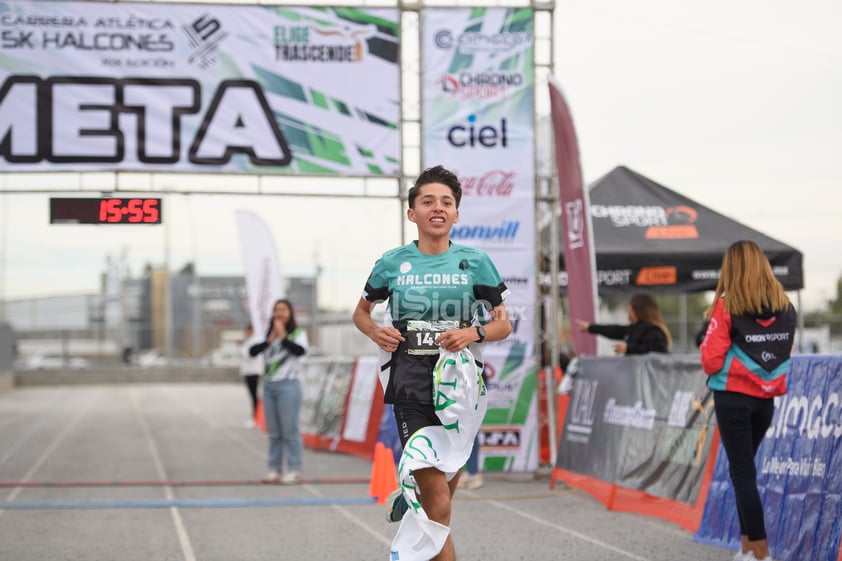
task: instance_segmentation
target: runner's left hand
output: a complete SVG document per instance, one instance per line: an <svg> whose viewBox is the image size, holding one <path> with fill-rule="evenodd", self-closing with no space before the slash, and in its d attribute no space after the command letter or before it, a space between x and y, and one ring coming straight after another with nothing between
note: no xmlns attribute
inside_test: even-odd
<svg viewBox="0 0 842 561"><path fill-rule="evenodd" d="M467 347L470 343L478 341L479 335L474 327L454 330L444 332L437 337L435 342L444 349L451 352L457 352Z"/></svg>

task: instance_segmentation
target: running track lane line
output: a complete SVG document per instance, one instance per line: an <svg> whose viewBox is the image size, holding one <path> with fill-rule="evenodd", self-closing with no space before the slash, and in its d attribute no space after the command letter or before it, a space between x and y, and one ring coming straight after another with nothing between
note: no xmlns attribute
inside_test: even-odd
<svg viewBox="0 0 842 561"><path fill-rule="evenodd" d="M265 449L260 449L256 448L234 431L227 427L219 423L217 419L204 413L202 409L196 407L184 402L174 397L171 388L167 388L162 394L165 398L170 400L173 404L173 406L189 413L209 426L232 440L242 446L257 458L265 458Z"/></svg>
<svg viewBox="0 0 842 561"><path fill-rule="evenodd" d="M341 505L335 504L330 507L346 519L350 523L356 526L373 538L387 547L391 546L392 539L384 537L379 529L376 529L363 522L346 508ZM317 487L309 486L305 487L314 495L318 497L324 497Z"/></svg>
<svg viewBox="0 0 842 561"><path fill-rule="evenodd" d="M513 507L496 500L493 500L488 502L515 515L519 516L537 524L543 525L559 532L564 533L615 553L637 561L652 561L651 559L639 556L617 547L574 530L565 527L558 524L549 522L532 514Z"/></svg>
<svg viewBox="0 0 842 561"><path fill-rule="evenodd" d="M130 395L133 408L143 431L152 459L160 480L165 481L167 477L160 455L140 406L139 401L139 390L134 389ZM181 548L184 561L196 561L195 555L190 538L177 506L170 506L169 509L174 525L178 540ZM171 486L163 486L164 493L167 500L170 501L174 500L174 495Z"/></svg>
<svg viewBox="0 0 842 561"><path fill-rule="evenodd" d="M166 393L167 397L171 399L175 405L190 413L210 426L218 429L224 434L242 446L256 457L265 458L265 451L257 449L234 431L226 428L218 423L216 419L203 413L202 409L194 407L188 403L172 398L171 393ZM341 504L335 503L328 505L352 524L386 547L390 547L393 539L384 537L378 528L372 527L362 521ZM309 492L317 497L324 497L317 486L306 484L316 482L334 482L330 480L322 479L309 480L305 479L303 487ZM365 478L363 481L367 486L371 478Z"/></svg>
<svg viewBox="0 0 842 561"><path fill-rule="evenodd" d="M55 488L78 487L202 487L227 486L274 485L265 483L260 480L174 480L170 481L152 480L90 480L88 481L0 481L0 488L9 487L34 487ZM370 484L370 478L355 477L357 478L346 477L348 478L306 478L302 480L301 484L317 485L328 484Z"/></svg>
<svg viewBox="0 0 842 561"><path fill-rule="evenodd" d="M376 499L372 497L327 497L323 498L279 498L257 499L221 499L199 500L130 500L108 501L41 501L0 503L3 509L14 510L74 510L97 509L138 509L161 508L228 508L251 507L268 507L362 505L373 504Z"/></svg>
<svg viewBox="0 0 842 561"><path fill-rule="evenodd" d="M43 410L35 423L30 425L28 429L19 437L17 441L10 446L0 458L0 465L3 464L16 453L18 449L24 445L41 427L48 420L58 412L54 405L63 401L62 399L66 392L63 392L56 398Z"/></svg>
<svg viewBox="0 0 842 561"><path fill-rule="evenodd" d="M165 392L165 396L169 398L175 405L192 414L212 427L222 428L222 433L226 435L241 445L256 457L263 459L265 452L256 448L233 431L221 427L214 418L203 414L201 409L195 408L179 400L173 398L171 392ZM391 545L391 538L387 539L382 536L378 530L371 527L357 519L354 515L341 505L334 504L330 507L344 517L351 523L387 547ZM322 495L317 487L310 485L305 485L304 488L314 495L321 497Z"/></svg>
<svg viewBox="0 0 842 561"><path fill-rule="evenodd" d="M78 410L76 414L53 439L36 461L23 477L24 482L30 480L33 475L43 464L49 456L67 435L91 409L101 396L102 391L97 391L89 400L87 404L85 404ZM16 487L10 492L6 498L7 501L13 501L16 496L21 492L22 487ZM0 508L0 517L4 511ZM75 404L72 402L70 408ZM51 412L48 417L53 415Z"/></svg>

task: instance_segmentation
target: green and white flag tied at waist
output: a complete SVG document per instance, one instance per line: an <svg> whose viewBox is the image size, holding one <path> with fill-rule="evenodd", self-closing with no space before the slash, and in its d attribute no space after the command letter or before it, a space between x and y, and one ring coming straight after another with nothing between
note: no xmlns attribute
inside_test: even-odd
<svg viewBox="0 0 842 561"><path fill-rule="evenodd" d="M398 468L398 479L409 507L393 540L390 555L391 561L426 561L440 552L449 534L449 528L429 519L421 506L415 481L412 473L416 470L432 467L445 473L449 482L465 464L471 452L474 438L482 423L487 407L486 393L479 368L472 354L467 348L455 354L442 349L433 374L434 378L433 387L436 413L441 422L441 426L429 426L418 430L408 440L402 454Z"/></svg>

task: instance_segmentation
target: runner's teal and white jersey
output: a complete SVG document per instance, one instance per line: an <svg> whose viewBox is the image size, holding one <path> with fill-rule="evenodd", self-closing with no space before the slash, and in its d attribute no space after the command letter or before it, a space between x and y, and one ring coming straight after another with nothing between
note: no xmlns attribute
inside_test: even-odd
<svg viewBox="0 0 842 561"><path fill-rule="evenodd" d="M363 298L372 302L388 301L388 317L392 325L401 331L406 340L381 368L389 370L389 378L385 390L385 402L405 401L429 403L433 401L431 374L438 356L438 348L431 345L435 332L480 324L490 310L500 305L509 295L509 291L489 256L480 249L451 243L449 249L442 254L428 255L419 251L416 241L386 252L375 264L365 286ZM481 359L481 345L471 345L475 356Z"/></svg>

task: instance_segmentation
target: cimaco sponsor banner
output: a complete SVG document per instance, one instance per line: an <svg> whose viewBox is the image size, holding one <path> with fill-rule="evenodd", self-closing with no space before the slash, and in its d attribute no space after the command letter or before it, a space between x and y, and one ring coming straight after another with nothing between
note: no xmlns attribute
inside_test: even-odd
<svg viewBox="0 0 842 561"><path fill-rule="evenodd" d="M399 174L399 17L396 9L114 2L15 1L0 1L0 166L4 171L113 170L391 176Z"/></svg>
<svg viewBox="0 0 842 561"><path fill-rule="evenodd" d="M788 390L786 395L775 398L775 416L756 455L757 481L764 508L766 533L771 554L776 559L836 561L839 557L842 534L842 358L838 355L801 355L792 357L791 370L787 378ZM720 448L701 524L694 537L696 541L734 549L740 544L739 525L726 453Z"/></svg>
<svg viewBox="0 0 842 561"><path fill-rule="evenodd" d="M457 173L464 188L459 220L452 231L453 242L481 248L489 254L512 292L505 304L516 327L511 337L501 342L486 343L484 355L489 392L488 408L480 437L482 469L519 471L537 468L537 421L535 337L534 140L533 120L534 80L534 24L532 11L526 8L443 8L425 10L422 15L422 61L423 163L425 167L441 164Z"/></svg>

